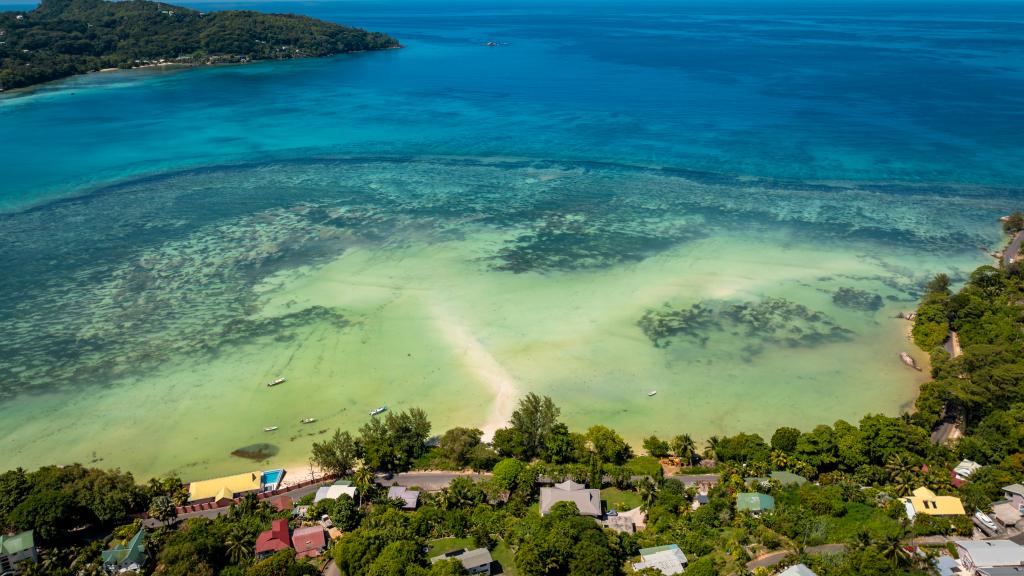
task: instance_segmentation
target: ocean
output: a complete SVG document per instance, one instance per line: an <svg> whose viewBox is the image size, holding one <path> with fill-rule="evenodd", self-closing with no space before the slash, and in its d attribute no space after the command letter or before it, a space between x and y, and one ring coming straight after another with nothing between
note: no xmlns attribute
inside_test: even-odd
<svg viewBox="0 0 1024 576"><path fill-rule="evenodd" d="M438 433L455 424L495 428L528 390L553 396L571 427L610 424L635 443L647 435L761 433L908 410L925 375L903 367L896 355L906 349L924 363L895 314L914 307L924 281L942 271L962 281L1003 240L996 218L1024 204L1024 5L1014 2L418 2L416 1L187 4L202 10L233 9L292 12L393 34L404 49L329 58L181 70L153 69L90 74L0 96L0 267L0 452L7 467L76 461L152 475L174 472L187 478L306 461L310 443L337 427L356 431L374 407L427 409ZM230 454L257 444L267 460L255 463Z"/></svg>

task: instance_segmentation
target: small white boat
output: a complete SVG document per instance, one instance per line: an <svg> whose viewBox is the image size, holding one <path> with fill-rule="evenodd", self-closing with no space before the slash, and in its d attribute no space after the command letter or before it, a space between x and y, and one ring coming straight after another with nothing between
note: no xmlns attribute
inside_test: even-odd
<svg viewBox="0 0 1024 576"><path fill-rule="evenodd" d="M265 427L264 430L266 432L270 432L274 431L278 429L278 426L272 426L268 427Z"/></svg>
<svg viewBox="0 0 1024 576"><path fill-rule="evenodd" d="M300 420L300 424L305 424L312 423L316 421L316 418L304 418Z"/></svg>
<svg viewBox="0 0 1024 576"><path fill-rule="evenodd" d="M657 390L652 390L646 395L650 397L657 395Z"/></svg>
<svg viewBox="0 0 1024 576"><path fill-rule="evenodd" d="M283 378L278 378L274 380L271 382L267 383L267 386L270 387L276 386L285 382L287 380L286 379L282 377Z"/></svg>
<svg viewBox="0 0 1024 576"><path fill-rule="evenodd" d="M386 411L388 407L384 406L381 406L371 411L369 414L371 417L374 416L378 415Z"/></svg>

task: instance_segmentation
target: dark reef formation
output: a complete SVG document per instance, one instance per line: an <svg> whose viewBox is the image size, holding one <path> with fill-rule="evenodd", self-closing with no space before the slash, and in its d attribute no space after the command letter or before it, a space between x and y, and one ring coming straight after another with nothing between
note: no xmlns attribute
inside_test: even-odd
<svg viewBox="0 0 1024 576"><path fill-rule="evenodd" d="M849 340L853 336L853 332L840 326L824 313L813 311L803 305L781 298L766 298L760 301L736 303L717 301L702 301L685 308L675 308L667 304L663 308L646 311L638 322L640 328L656 347L667 348L675 339L682 338L704 347L716 336L730 334L747 338L750 342L747 351L756 353L766 346L799 347L814 347L829 343Z"/></svg>

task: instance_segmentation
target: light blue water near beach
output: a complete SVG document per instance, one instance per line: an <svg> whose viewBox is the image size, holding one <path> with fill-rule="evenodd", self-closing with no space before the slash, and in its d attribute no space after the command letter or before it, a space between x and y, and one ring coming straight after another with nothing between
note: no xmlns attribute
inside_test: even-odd
<svg viewBox="0 0 1024 576"><path fill-rule="evenodd" d="M204 10L239 8L293 12L392 33L405 49L323 59L184 70L138 70L87 75L0 97L0 335L0 452L16 466L77 459L152 474L176 470L189 477L247 466L228 453L256 445L276 466L303 461L310 442L335 426L355 429L377 405L425 407L438 426L499 424L517 395L531 390L554 395L573 427L609 422L634 441L647 434L760 432L907 409L921 377L898 363L896 352L910 348L894 313L913 306L922 282L940 270L961 277L988 259L981 249L1001 242L996 218L1024 202L1024 3L607 2L602 3L384 2L324 2L193 5ZM151 450L127 452L118 447L136 437L155 438ZM262 383L283 374L290 381L269 393ZM296 423L316 416L315 430Z"/></svg>

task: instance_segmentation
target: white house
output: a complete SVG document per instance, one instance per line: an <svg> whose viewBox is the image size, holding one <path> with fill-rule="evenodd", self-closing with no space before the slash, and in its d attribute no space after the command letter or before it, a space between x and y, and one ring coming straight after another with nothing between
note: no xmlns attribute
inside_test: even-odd
<svg viewBox="0 0 1024 576"><path fill-rule="evenodd" d="M354 499L357 493L357 488L347 481L338 481L331 485L318 488L314 498L314 504L326 499L330 499L334 500L338 499L341 495L346 494Z"/></svg>
<svg viewBox="0 0 1024 576"><path fill-rule="evenodd" d="M964 540L955 542L963 574L977 575L979 570L995 568L1024 568L1024 547L1009 540L991 540L985 541Z"/></svg>

